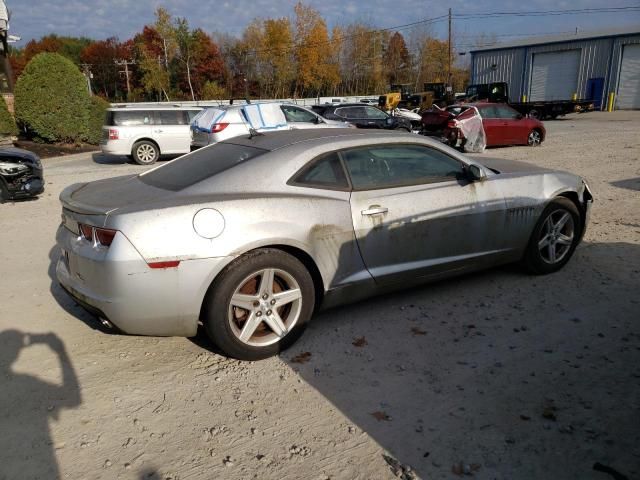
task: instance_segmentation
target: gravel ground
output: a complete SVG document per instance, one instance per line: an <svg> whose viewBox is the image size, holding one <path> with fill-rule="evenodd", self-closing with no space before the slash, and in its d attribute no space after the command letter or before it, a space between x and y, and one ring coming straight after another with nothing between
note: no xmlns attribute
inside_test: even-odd
<svg viewBox="0 0 640 480"><path fill-rule="evenodd" d="M280 357L249 364L212 354L206 338L156 338L113 335L97 329L95 321L63 294L53 278L54 236L60 216L57 194L68 184L143 170L120 159L87 154L45 160L47 191L39 200L0 205L0 479L60 478L83 479L328 479L455 478L466 473L478 479L603 479L614 477L592 470L596 461L632 478L640 478L640 295L640 111L577 115L547 123L548 139L540 148L515 147L490 150L482 155L518 159L582 174L589 180L596 199L586 238L565 270L547 277L531 277L510 266L378 298L318 315L300 342Z"/></svg>

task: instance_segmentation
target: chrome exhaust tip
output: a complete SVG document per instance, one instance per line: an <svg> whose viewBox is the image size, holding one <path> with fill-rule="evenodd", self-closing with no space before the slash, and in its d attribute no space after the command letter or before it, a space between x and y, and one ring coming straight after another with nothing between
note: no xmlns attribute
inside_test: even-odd
<svg viewBox="0 0 640 480"><path fill-rule="evenodd" d="M114 328L113 324L111 322L104 318L99 318L100 321L103 326L107 328L112 329Z"/></svg>

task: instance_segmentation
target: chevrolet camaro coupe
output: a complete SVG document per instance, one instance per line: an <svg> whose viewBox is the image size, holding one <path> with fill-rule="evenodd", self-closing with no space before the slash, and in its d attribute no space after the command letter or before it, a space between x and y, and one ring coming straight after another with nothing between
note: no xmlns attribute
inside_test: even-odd
<svg viewBox="0 0 640 480"><path fill-rule="evenodd" d="M201 324L213 342L228 356L251 360L273 356L297 340L315 311L416 284L510 262L521 262L532 274L554 273L568 262L585 231L593 198L585 181L578 175L505 160L482 159L481 163L429 138L405 133L338 129L313 129L241 136L201 149L141 174L71 185L61 193L62 222L56 235L61 254L56 267L58 280L67 292L104 323L128 334L167 336L194 336Z"/></svg>

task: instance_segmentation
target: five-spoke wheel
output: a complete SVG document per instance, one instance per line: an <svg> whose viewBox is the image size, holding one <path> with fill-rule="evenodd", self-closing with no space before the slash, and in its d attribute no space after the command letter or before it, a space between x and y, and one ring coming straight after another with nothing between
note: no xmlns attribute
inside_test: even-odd
<svg viewBox="0 0 640 480"><path fill-rule="evenodd" d="M542 136L540 131L538 130L532 130L529 134L528 136L527 143L529 146L534 146L532 147L539 146L542 142Z"/></svg>
<svg viewBox="0 0 640 480"><path fill-rule="evenodd" d="M239 258L227 267L214 283L205 301L202 320L212 341L228 355L239 359L256 360L274 355L290 346L302 333L307 322L313 313L315 302L314 284L309 271L298 259L280 250L272 249L258 249Z"/></svg>
<svg viewBox="0 0 640 480"><path fill-rule="evenodd" d="M567 198L559 197L551 201L544 210L533 232L523 260L528 269L534 273L541 274L551 273L557 271L567 263L580 239L582 228L580 214L575 204Z"/></svg>

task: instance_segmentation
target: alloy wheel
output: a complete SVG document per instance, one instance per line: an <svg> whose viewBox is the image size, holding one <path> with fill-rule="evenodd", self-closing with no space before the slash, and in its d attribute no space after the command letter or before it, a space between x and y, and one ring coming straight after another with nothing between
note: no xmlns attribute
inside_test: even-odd
<svg viewBox="0 0 640 480"><path fill-rule="evenodd" d="M136 151L137 157L141 162L146 163L152 163L156 158L156 152L155 148L151 145L147 144L143 144L138 147Z"/></svg>
<svg viewBox="0 0 640 480"><path fill-rule="evenodd" d="M558 209L549 214L543 224L538 243L538 247L542 260L548 264L556 264L562 261L569 252L574 241L575 229L574 221L572 215L566 210L562 209Z"/></svg>
<svg viewBox="0 0 640 480"><path fill-rule="evenodd" d="M237 339L247 345L258 347L268 346L278 342L282 339L294 328L298 321L302 310L302 292L298 283L295 278L284 270L271 268L258 271L245 278L235 290L230 300L228 310L228 320L231 330Z"/></svg>
<svg viewBox="0 0 640 480"><path fill-rule="evenodd" d="M531 146L537 146L541 144L541 135L539 131L535 130L534 130L529 133L528 140L528 144Z"/></svg>

